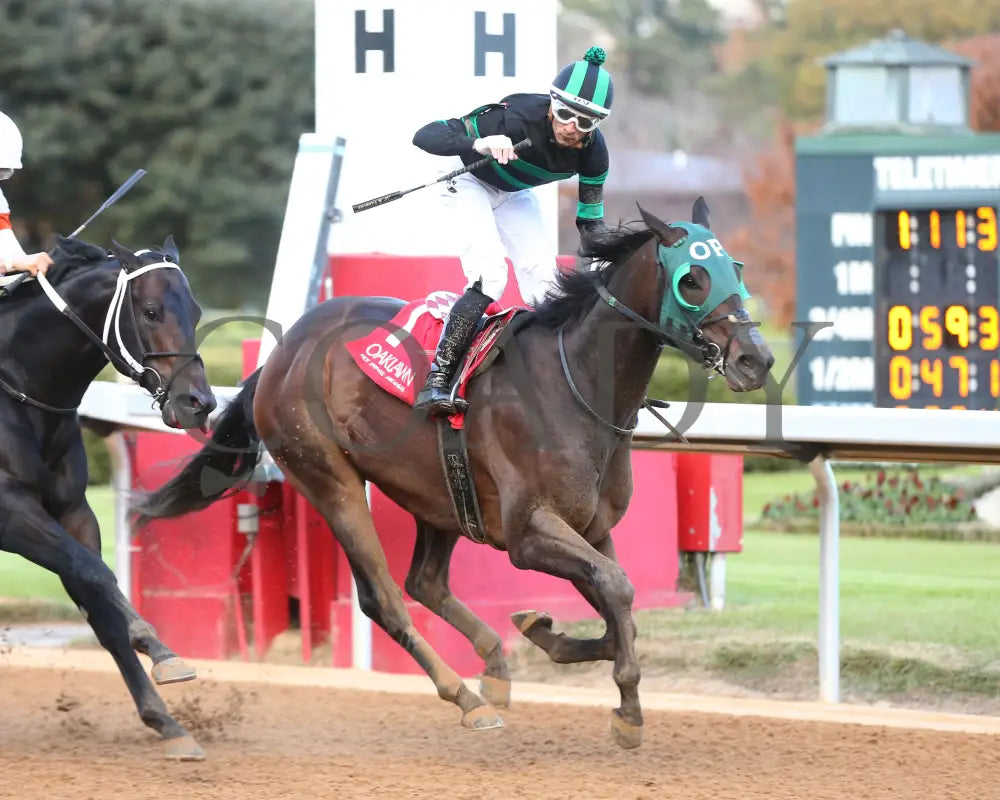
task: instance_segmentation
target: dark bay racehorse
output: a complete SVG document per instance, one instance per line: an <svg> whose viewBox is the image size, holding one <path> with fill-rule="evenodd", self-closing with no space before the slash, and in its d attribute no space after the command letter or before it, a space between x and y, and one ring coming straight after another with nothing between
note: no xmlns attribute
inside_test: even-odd
<svg viewBox="0 0 1000 800"><path fill-rule="evenodd" d="M471 381L466 425L471 465L489 544L508 553L512 565L569 579L607 623L603 637L584 641L553 631L549 615L525 611L512 616L521 632L558 662L614 660L613 677L621 692L621 707L612 712L612 733L622 747L639 746L642 730L632 612L633 588L617 561L609 532L624 514L631 496L630 435L663 344L679 347L722 374L734 392L761 388L774 359L743 307L742 263L734 262L708 228L708 207L699 197L691 223L666 224L641 209L646 228L610 232L583 241L583 254L603 263L598 269L565 273L490 369ZM424 667L443 698L460 706L465 727L486 728L503 724L493 707L509 704L510 681L499 635L476 617L448 588L449 560L462 530L445 482L434 423L415 416L410 407L377 387L359 370L344 345L392 319L402 302L390 298L342 297L325 302L300 318L220 417L212 439L173 480L133 504L141 520L179 515L207 506L224 492L217 474L248 480L262 442L293 486L322 514L346 553L358 586L361 608ZM415 628L390 573L366 502L365 481L371 481L417 519L417 539L405 591L466 635L486 664L477 696L434 651Z"/></svg>
<svg viewBox="0 0 1000 800"><path fill-rule="evenodd" d="M85 496L88 468L77 409L88 387L108 361L147 390L159 405L164 422L174 427L205 428L216 403L194 345L196 324L202 314L178 265L178 252L169 237L161 249L135 253L115 243L112 257L103 249L76 239L60 238L46 279L24 284L0 303L0 337L4 348L0 372L0 549L18 554L58 575L71 599L80 608L100 642L115 659L144 723L162 735L167 758L193 760L205 757L197 743L169 713L134 651L148 655L153 662L153 679L162 684L195 678L194 671L167 648L121 593L114 574L100 557L100 529Z"/></svg>

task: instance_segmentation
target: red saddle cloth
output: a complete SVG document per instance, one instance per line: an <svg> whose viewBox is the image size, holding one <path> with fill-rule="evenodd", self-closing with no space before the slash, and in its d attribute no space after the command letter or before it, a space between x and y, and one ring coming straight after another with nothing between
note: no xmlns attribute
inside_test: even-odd
<svg viewBox="0 0 1000 800"><path fill-rule="evenodd" d="M388 322L375 328L370 334L348 342L346 346L359 368L381 388L412 406L427 376L448 313L459 295L446 291L432 292L423 300L410 301ZM486 308L486 317L459 369L456 396L464 399L469 378L489 355L506 326L524 307L503 308L495 301ZM449 418L453 427L460 428L464 414L460 413Z"/></svg>

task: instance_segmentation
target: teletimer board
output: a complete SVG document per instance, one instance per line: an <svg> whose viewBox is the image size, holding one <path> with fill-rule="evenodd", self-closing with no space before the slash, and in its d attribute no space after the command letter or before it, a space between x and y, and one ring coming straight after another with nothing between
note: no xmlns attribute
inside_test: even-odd
<svg viewBox="0 0 1000 800"><path fill-rule="evenodd" d="M1000 233L1000 136L963 136L844 135L801 139L797 144L797 342L811 335L795 373L798 399L801 404L933 408L1000 409Z"/></svg>

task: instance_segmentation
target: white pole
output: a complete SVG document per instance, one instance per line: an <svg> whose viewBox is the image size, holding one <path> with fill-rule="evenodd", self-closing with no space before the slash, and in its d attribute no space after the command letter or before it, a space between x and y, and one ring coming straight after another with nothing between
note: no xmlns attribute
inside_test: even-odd
<svg viewBox="0 0 1000 800"><path fill-rule="evenodd" d="M716 552L712 554L710 565L709 588L710 603L712 610L719 611L723 610L725 602L726 572L726 554L722 552Z"/></svg>
<svg viewBox="0 0 1000 800"><path fill-rule="evenodd" d="M352 665L355 669L372 670L372 620L365 615L360 606L356 581L352 572L351 589L352 612L351 619ZM366 494L369 510L371 509L371 484L366 481Z"/></svg>
<svg viewBox="0 0 1000 800"><path fill-rule="evenodd" d="M132 543L131 538L131 528L128 517L129 495L131 491L131 465L125 435L120 431L116 431L107 437L107 445L111 456L112 470L112 477L111 481L114 494L115 542L115 573L121 592L131 603L132 597L131 568Z"/></svg>
<svg viewBox="0 0 1000 800"><path fill-rule="evenodd" d="M840 700L839 578L839 497L836 482L831 465L823 454L815 457L809 465L817 486L817 492L820 503L820 525L819 628L818 634L819 692L821 701L837 704Z"/></svg>

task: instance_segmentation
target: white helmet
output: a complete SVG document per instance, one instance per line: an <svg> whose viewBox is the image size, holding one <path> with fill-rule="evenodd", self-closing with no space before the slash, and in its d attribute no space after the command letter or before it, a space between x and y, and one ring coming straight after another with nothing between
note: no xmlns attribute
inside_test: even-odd
<svg viewBox="0 0 1000 800"><path fill-rule="evenodd" d="M0 111L0 169L19 169L23 166L21 160L22 156L23 142L21 134L17 126L11 118Z"/></svg>

